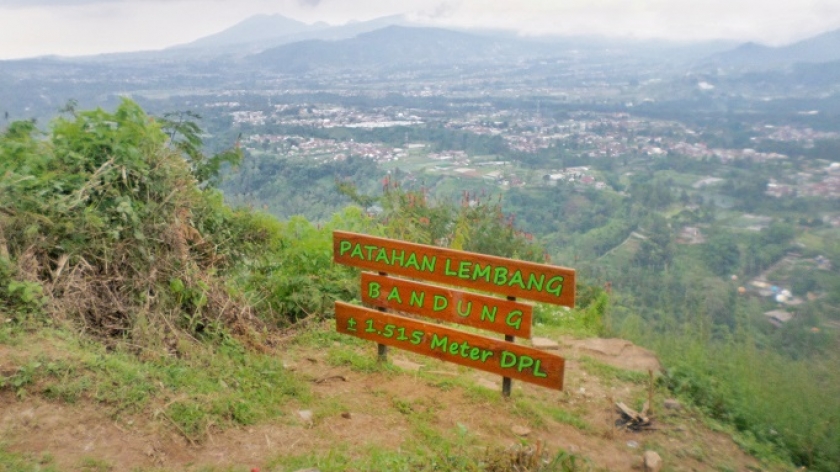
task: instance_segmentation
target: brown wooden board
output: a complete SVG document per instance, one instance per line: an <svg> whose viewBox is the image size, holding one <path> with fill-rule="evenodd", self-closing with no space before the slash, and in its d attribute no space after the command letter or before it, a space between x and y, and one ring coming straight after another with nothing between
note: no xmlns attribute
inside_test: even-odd
<svg viewBox="0 0 840 472"><path fill-rule="evenodd" d="M554 389L562 390L564 373L564 359L558 355L505 341L477 335L442 326L337 301L335 305L336 328L338 332L458 364Z"/></svg>
<svg viewBox="0 0 840 472"><path fill-rule="evenodd" d="M428 284L363 272L361 276L362 301L368 305L385 308L471 326L513 336L531 339L531 333L533 309L531 305L485 295L457 290Z"/></svg>
<svg viewBox="0 0 840 472"><path fill-rule="evenodd" d="M573 307L575 299L575 270L569 268L535 263L412 243L341 231L333 231L334 262L379 272L400 275L418 279L481 290L508 296Z"/></svg>

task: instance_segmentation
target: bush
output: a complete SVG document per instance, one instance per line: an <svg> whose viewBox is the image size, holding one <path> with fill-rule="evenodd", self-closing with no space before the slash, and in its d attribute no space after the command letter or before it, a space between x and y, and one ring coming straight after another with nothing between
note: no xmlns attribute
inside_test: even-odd
<svg viewBox="0 0 840 472"><path fill-rule="evenodd" d="M197 335L213 327L242 328L250 313L243 297L230 290L222 275L232 272L260 235L239 224L242 217L223 205L219 193L203 187L195 172L208 176L206 167L193 165L198 155L172 142L160 124L127 99L112 114L98 109L55 120L47 133L41 133L29 122L14 122L0 138L0 255L4 261L0 270L0 301L15 313L30 312L43 308L51 319L67 319L86 330L109 336L138 337L134 324L138 317L160 321L152 324L162 335L174 335L178 327Z"/></svg>

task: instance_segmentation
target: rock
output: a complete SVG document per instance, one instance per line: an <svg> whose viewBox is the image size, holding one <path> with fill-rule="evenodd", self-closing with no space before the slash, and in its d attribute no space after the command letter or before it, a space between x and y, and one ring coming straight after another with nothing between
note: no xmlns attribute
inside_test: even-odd
<svg viewBox="0 0 840 472"><path fill-rule="evenodd" d="M559 344L555 341L551 339L547 338L537 337L533 337L531 341L534 348L542 350L559 350Z"/></svg>
<svg viewBox="0 0 840 472"><path fill-rule="evenodd" d="M423 366L423 365L404 359L398 358L394 358L392 361L393 364L399 367L404 370L409 371L416 372L420 370Z"/></svg>
<svg viewBox="0 0 840 472"><path fill-rule="evenodd" d="M666 409L677 410L681 410L682 406L680 402L675 399L666 399L664 402L664 406Z"/></svg>
<svg viewBox="0 0 840 472"><path fill-rule="evenodd" d="M645 472L659 472L662 468L662 460L658 453L649 450L645 452L643 457L644 463L644 468Z"/></svg>
<svg viewBox="0 0 840 472"><path fill-rule="evenodd" d="M528 436L531 432L532 431L528 428L523 426L518 425L514 425L511 429L512 432L518 436Z"/></svg>
<svg viewBox="0 0 840 472"><path fill-rule="evenodd" d="M500 383L494 382L482 377L476 379L476 384L482 387L487 388L493 390L498 389L502 388L501 387Z"/></svg>
<svg viewBox="0 0 840 472"><path fill-rule="evenodd" d="M634 449L639 447L639 443L635 441L631 440L626 443L627 447L633 448Z"/></svg>
<svg viewBox="0 0 840 472"><path fill-rule="evenodd" d="M305 422L309 424L311 424L313 420L313 414L311 410L300 410L297 412L300 418Z"/></svg>
<svg viewBox="0 0 840 472"><path fill-rule="evenodd" d="M352 414L349 412L343 412L341 415L342 418L346 419L350 419L352 418Z"/></svg>
<svg viewBox="0 0 840 472"><path fill-rule="evenodd" d="M653 352L637 346L630 342L622 339L612 339L594 338L578 340L564 338L562 342L580 355L591 357L600 362L624 369L642 372L648 372L648 370L659 371L661 367L657 357Z"/></svg>

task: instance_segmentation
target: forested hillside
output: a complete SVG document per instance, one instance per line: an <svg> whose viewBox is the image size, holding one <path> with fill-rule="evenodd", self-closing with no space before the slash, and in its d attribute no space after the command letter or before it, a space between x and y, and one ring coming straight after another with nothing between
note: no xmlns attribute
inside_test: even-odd
<svg viewBox="0 0 840 472"><path fill-rule="evenodd" d="M697 192L673 192L677 176L664 169L610 176L614 192L587 191L570 184L548 185L549 177L531 176L543 186L511 188L501 197L494 192L447 191L445 176L421 182L416 171L393 168L383 172L368 159L350 158L315 165L283 159L244 157L238 143L216 155L204 154L201 129L188 116L150 117L135 103L125 99L115 112L67 110L43 131L30 122L9 123L0 139L0 275L1 343L14 343L30 332L74 333L126 358L152 362L154 370L137 376L141 388L127 395L101 393L92 377L115 373L122 367L35 362L0 377L0 391L22 397L37 393L71 402L81 398L100 398L121 408L140 409L159 394L151 379L177 375L179 362L210 362L209 351L225 356L217 362L261 366L271 384L285 386L271 396L262 391L257 378L242 382L240 395L226 390L227 381L199 380L205 396L188 393L196 384L169 384L175 397L160 409L189 441L201 441L212 424L252 424L301 391L274 359L260 357L261 348L275 344L286 328L331 317L333 301L358 298L354 271L332 264L331 230L341 229L534 261L550 260L579 269L583 279L577 308L566 315L540 305L536 321L586 335L623 336L656 350L664 363L661 385L716 420L734 428L736 442L761 458L831 472L840 461L840 363L837 336L822 324L837 319L837 267L818 272L805 262L780 266L794 249L803 261L818 256L840 262L840 245L830 235L803 231L809 224L794 200L760 231L734 231ZM767 303L740 290L744 279L773 270L780 270L796 295L808 298L794 320L777 329L764 321ZM295 197L286 199L294 213L312 203L318 224L298 215L281 221L254 209L229 207L214 186L225 168L233 201L267 202L264 207L281 213L289 210L269 194L296 187ZM495 140L458 138L460 134L442 129L418 132L425 140L452 139L463 148L492 152ZM745 178L720 190L746 209L765 204L750 198L758 191ZM681 223L704 224L705 244L684 244ZM327 187L336 199L322 205L317 199ZM805 233L815 250L797 246Z"/></svg>
<svg viewBox="0 0 840 472"><path fill-rule="evenodd" d="M440 202L494 201L512 223L541 244L554 263L577 268L586 283L611 290L607 332L655 348L669 366L667 382L676 391L692 397L714 416L738 426L750 451L768 448L798 464L830 470L837 459L836 416L821 414L825 405L837 406L838 337L840 278L840 238L834 221L836 197L818 193L833 177L836 139L815 139L812 147L799 141L783 144L772 125L762 128L738 122L726 124L710 121L683 126L655 119L634 121L621 114L583 113L575 120L559 111L553 120L526 114L515 124L477 114L466 124L458 117L426 123L375 128L263 125L240 128L255 134L243 167L223 184L231 201L282 207L278 215L289 209L280 202L294 202L304 179L286 180L300 173L279 173L255 186L248 184L273 162L323 173L317 181L336 209L343 205L341 189L350 185L370 197L356 201L372 211L384 179L424 193ZM321 149L352 147L382 145L354 158L358 172L319 161ZM295 141L273 144L269 136L295 136ZM315 219L321 214L315 211L294 207ZM555 139L538 141L536 130ZM675 141L674 150L663 151L669 139ZM284 119L301 121L298 110ZM580 130L560 135L558 129ZM793 398L816 399L800 403Z"/></svg>

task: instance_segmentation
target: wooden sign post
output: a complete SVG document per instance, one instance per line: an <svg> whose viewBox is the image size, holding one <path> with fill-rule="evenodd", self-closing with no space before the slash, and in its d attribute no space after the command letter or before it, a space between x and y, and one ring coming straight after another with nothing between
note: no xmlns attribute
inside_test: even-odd
<svg viewBox="0 0 840 472"><path fill-rule="evenodd" d="M503 395L510 396L512 378L551 388L563 389L564 359L558 355L514 343L516 337L531 339L532 306L516 300L520 298L574 307L575 293L575 271L571 269L339 231L334 231L334 262L375 271L361 275L362 301L374 310L337 301L335 305L336 327L338 332L377 342L382 360L388 345L462 365L503 375ZM483 329L503 334L506 340L490 338L386 312L390 310ZM500 294L503 298L393 277L395 275Z"/></svg>

